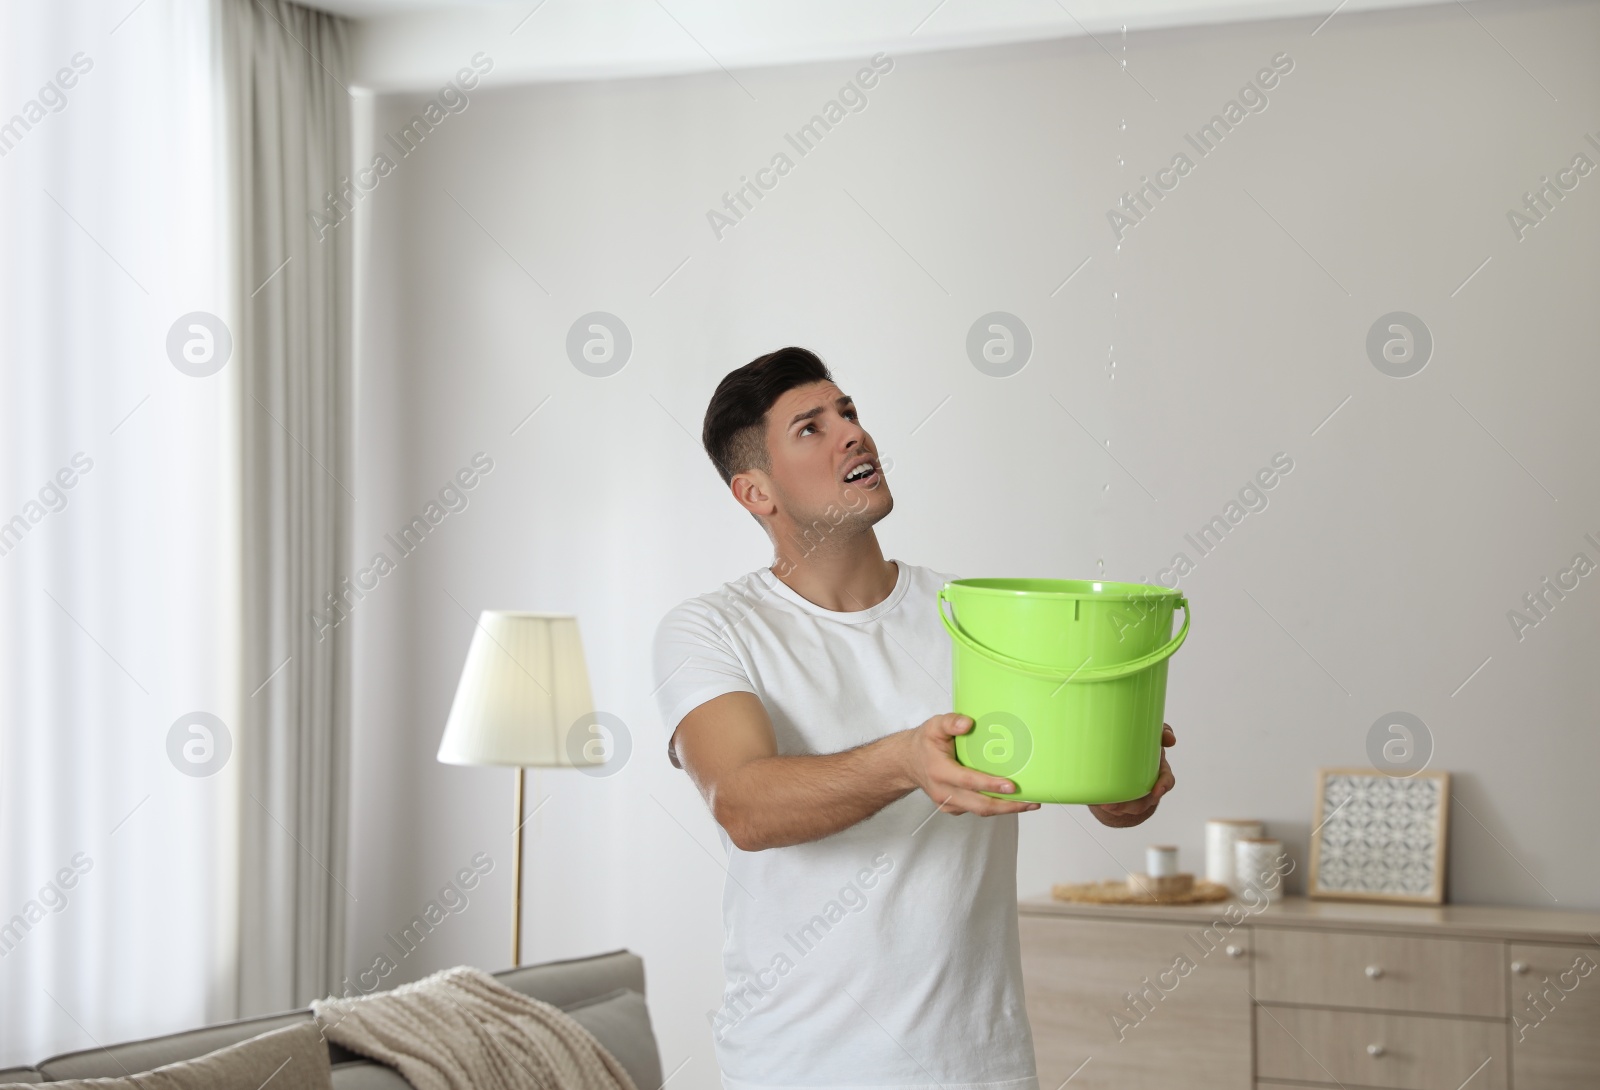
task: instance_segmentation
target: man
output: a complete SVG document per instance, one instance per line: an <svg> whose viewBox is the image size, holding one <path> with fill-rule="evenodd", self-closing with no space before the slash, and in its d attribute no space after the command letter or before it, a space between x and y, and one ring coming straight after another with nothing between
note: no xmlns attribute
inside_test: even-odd
<svg viewBox="0 0 1600 1090"><path fill-rule="evenodd" d="M981 794L1016 790L1009 781L964 767L954 759L954 737L973 728L973 719L950 711L950 641L937 615L936 592L952 575L884 557L873 528L894 506L876 446L820 358L791 346L760 357L722 379L705 414L702 443L734 499L759 522L774 544L774 563L672 608L656 629L653 654L657 700L669 732L668 759L686 770L710 806L728 855L723 895L725 992L721 1009L709 1013L724 1090L813 1087L972 1090L1039 1090L1022 990L1016 906L1016 815L1039 805ZM1163 755L1154 788L1138 801L1089 808L1103 824L1120 828L1144 822L1175 781ZM1164 725L1163 747L1176 740Z"/></svg>

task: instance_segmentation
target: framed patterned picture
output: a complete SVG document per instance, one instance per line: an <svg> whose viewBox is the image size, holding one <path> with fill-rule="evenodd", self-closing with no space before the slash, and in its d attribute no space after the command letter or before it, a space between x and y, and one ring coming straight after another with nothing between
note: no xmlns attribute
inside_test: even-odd
<svg viewBox="0 0 1600 1090"><path fill-rule="evenodd" d="M1353 768L1319 768L1310 850L1307 893L1310 898L1441 904L1444 900L1449 801L1449 773L1421 772L1402 777L1375 769Z"/></svg>

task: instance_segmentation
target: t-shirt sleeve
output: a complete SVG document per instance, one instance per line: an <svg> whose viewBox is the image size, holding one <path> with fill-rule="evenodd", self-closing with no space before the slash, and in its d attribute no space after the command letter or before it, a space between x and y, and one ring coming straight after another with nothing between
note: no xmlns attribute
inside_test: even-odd
<svg viewBox="0 0 1600 1090"><path fill-rule="evenodd" d="M757 692L715 612L690 601L674 607L659 623L654 636L652 654L654 694L667 733L669 762L680 768L669 741L682 719L697 706L717 696L736 691Z"/></svg>

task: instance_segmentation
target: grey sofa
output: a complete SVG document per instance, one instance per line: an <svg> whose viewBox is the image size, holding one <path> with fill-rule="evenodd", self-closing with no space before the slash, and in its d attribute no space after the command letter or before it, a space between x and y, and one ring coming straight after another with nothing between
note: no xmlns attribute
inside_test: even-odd
<svg viewBox="0 0 1600 1090"><path fill-rule="evenodd" d="M625 949L594 956L503 970L493 974L502 984L560 1008L584 1026L626 1067L638 1090L658 1090L662 1083L660 1058L645 1002L643 960ZM233 1021L164 1036L64 1054L25 1068L0 1069L0 1082L38 1083L56 1080L123 1076L206 1054L266 1032L312 1018L310 1008ZM409 1090L409 1084L393 1069L366 1059L329 1042L333 1084L336 1090Z"/></svg>

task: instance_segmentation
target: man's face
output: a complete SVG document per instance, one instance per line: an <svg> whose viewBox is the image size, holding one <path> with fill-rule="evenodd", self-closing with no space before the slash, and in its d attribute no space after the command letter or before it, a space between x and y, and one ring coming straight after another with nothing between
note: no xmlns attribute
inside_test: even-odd
<svg viewBox="0 0 1600 1090"><path fill-rule="evenodd" d="M822 381L790 389L777 400L767 416L767 440L772 466L769 478L778 512L805 529L820 519L830 526L840 526L845 519L864 528L872 525L892 511L893 501L873 440L860 424L854 402L832 382ZM856 468L865 461L868 469Z"/></svg>

